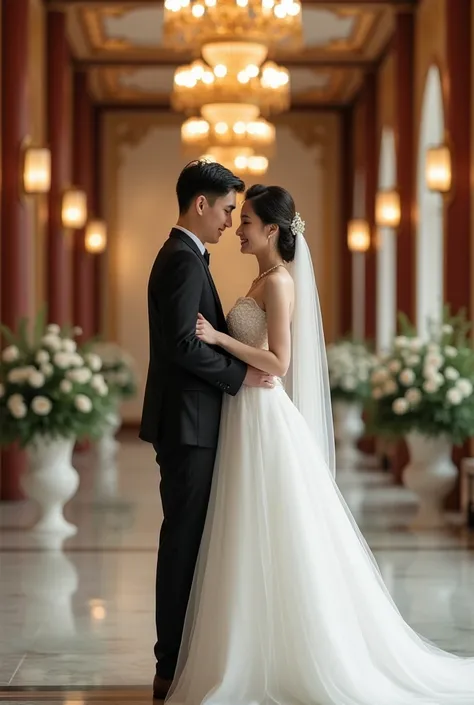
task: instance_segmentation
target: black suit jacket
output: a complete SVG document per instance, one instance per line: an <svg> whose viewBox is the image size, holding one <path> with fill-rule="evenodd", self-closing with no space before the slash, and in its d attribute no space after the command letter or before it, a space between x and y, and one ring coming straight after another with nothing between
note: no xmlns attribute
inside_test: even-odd
<svg viewBox="0 0 474 705"><path fill-rule="evenodd" d="M169 238L156 257L149 279L148 300L150 357L140 432L140 438L161 447L164 443L209 447L217 446L223 392L236 395L243 382L248 366L218 349L204 344L195 335L198 311L218 330L227 332L223 310L207 264L197 245L181 230L173 228Z"/></svg>

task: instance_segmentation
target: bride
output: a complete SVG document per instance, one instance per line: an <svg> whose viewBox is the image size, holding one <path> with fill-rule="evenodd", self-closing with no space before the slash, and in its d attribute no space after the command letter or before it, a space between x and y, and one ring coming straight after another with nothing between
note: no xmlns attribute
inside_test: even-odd
<svg viewBox="0 0 474 705"><path fill-rule="evenodd" d="M237 396L225 399L210 503L186 619L176 675L167 699L171 705L461 705L474 702L474 658L459 658L444 652L417 634L404 621L383 582L376 563L335 483L335 458L327 368L319 303L309 249L304 238L304 227L289 193L280 187L256 185L247 191L238 232L243 253L256 255L261 270L247 295L239 299L227 317L230 336L218 332L200 315L196 330L199 338L278 378L272 390L245 387ZM291 263L291 276L284 263Z"/></svg>

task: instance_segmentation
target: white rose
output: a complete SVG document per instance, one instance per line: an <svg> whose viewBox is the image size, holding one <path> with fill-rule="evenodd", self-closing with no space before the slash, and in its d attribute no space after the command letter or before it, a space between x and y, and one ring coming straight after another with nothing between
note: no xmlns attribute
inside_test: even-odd
<svg viewBox="0 0 474 705"><path fill-rule="evenodd" d="M39 388L43 386L45 382L45 378L42 372L36 370L33 372L31 372L28 378L29 385L35 388Z"/></svg>
<svg viewBox="0 0 474 705"><path fill-rule="evenodd" d="M378 400L382 398L383 394L383 392L381 388L379 387L377 387L372 390L372 398L376 400Z"/></svg>
<svg viewBox="0 0 474 705"><path fill-rule="evenodd" d="M49 348L50 348L54 351L57 351L61 349L61 339L56 335L48 334L43 337L41 342Z"/></svg>
<svg viewBox="0 0 474 705"><path fill-rule="evenodd" d="M355 389L357 385L357 383L356 379L350 376L347 376L342 378L341 385L344 390L346 390L351 391Z"/></svg>
<svg viewBox="0 0 474 705"><path fill-rule="evenodd" d="M456 405L460 404L463 400L463 396L460 390L459 389L454 387L454 388L449 389L446 395L447 399L451 404Z"/></svg>
<svg viewBox="0 0 474 705"><path fill-rule="evenodd" d="M75 397L74 402L75 405L78 410L84 413L89 413L92 409L93 405L91 399L85 395L80 394Z"/></svg>
<svg viewBox="0 0 474 705"><path fill-rule="evenodd" d="M451 367L446 367L445 371L444 372L446 379L453 381L457 380L460 376L458 371L455 368Z"/></svg>
<svg viewBox="0 0 474 705"><path fill-rule="evenodd" d="M408 401L404 398L399 398L393 401L392 408L395 414L399 415L403 415L404 414L408 411L409 407Z"/></svg>
<svg viewBox="0 0 474 705"><path fill-rule="evenodd" d="M98 354L93 353L89 353L86 355L86 359L89 366L94 372L98 372L101 370L102 366L102 361Z"/></svg>
<svg viewBox="0 0 474 705"><path fill-rule="evenodd" d="M417 366L420 362L420 356L415 354L407 357L406 362L408 366L413 367Z"/></svg>
<svg viewBox="0 0 474 705"><path fill-rule="evenodd" d="M395 347L399 348L406 347L408 344L408 338L405 336L396 336L394 340L394 343Z"/></svg>
<svg viewBox="0 0 474 705"><path fill-rule="evenodd" d="M431 353L438 354L440 350L440 347L438 343L437 343L432 342L427 345L427 349L429 353Z"/></svg>
<svg viewBox="0 0 474 705"><path fill-rule="evenodd" d="M471 395L473 391L473 386L471 382L469 380L462 378L463 379L459 379L456 383L456 386L463 395L463 396L467 397Z"/></svg>
<svg viewBox="0 0 474 705"><path fill-rule="evenodd" d="M20 419L25 417L27 413L27 408L25 404L20 404L11 407L10 410L11 415L15 418Z"/></svg>
<svg viewBox="0 0 474 705"><path fill-rule="evenodd" d="M372 383L377 384L385 382L389 377L389 375L388 371L384 368L377 368L379 369L375 369L371 376L371 379Z"/></svg>
<svg viewBox="0 0 474 705"><path fill-rule="evenodd" d="M392 380L388 380L384 385L383 387L383 391L385 396L389 396L396 393L398 388L396 383Z"/></svg>
<svg viewBox="0 0 474 705"><path fill-rule="evenodd" d="M104 397L108 395L109 389L102 375L94 375L91 382L92 388L100 395L98 396Z"/></svg>
<svg viewBox="0 0 474 705"><path fill-rule="evenodd" d="M11 369L7 376L7 380L13 384L19 384L23 383L28 376L27 368L19 368Z"/></svg>
<svg viewBox="0 0 474 705"><path fill-rule="evenodd" d="M83 329L79 326L75 326L73 329L73 333L75 336L79 336L82 335L83 331Z"/></svg>
<svg viewBox="0 0 474 705"><path fill-rule="evenodd" d="M391 361L388 365L389 370L393 373L395 374L399 372L401 368L401 363L400 361L395 359Z"/></svg>
<svg viewBox="0 0 474 705"><path fill-rule="evenodd" d="M13 362L19 358L19 351L18 347L14 345L10 345L3 350L2 355L2 360L7 363Z"/></svg>
<svg viewBox="0 0 474 705"><path fill-rule="evenodd" d="M405 397L407 400L411 405L415 405L419 403L420 402L422 398L422 394L420 390L416 388L412 388L406 391Z"/></svg>
<svg viewBox="0 0 474 705"><path fill-rule="evenodd" d="M92 377L91 384L92 388L98 391L105 385L105 380L102 374L94 374Z"/></svg>
<svg viewBox="0 0 474 705"><path fill-rule="evenodd" d="M36 363L40 365L49 362L50 358L50 357L49 353L45 350L39 350L36 355L35 359Z"/></svg>
<svg viewBox="0 0 474 705"><path fill-rule="evenodd" d="M74 353L77 349L77 345L75 341L67 338L62 340L62 349L66 352L70 353Z"/></svg>
<svg viewBox="0 0 474 705"><path fill-rule="evenodd" d="M63 393L68 394L72 391L72 383L67 379L65 379L60 382L60 389Z"/></svg>
<svg viewBox="0 0 474 705"><path fill-rule="evenodd" d="M91 370L86 367L81 368L68 371L67 375L68 379L74 382L81 384L86 384L92 378L92 374Z"/></svg>
<svg viewBox="0 0 474 705"><path fill-rule="evenodd" d="M437 383L436 379L432 378L425 381L423 385L423 389L428 393L435 393L439 390L439 386Z"/></svg>
<svg viewBox="0 0 474 705"><path fill-rule="evenodd" d="M453 346L446 346L444 349L444 353L446 357L450 358L454 358L456 357L458 353L457 349Z"/></svg>
<svg viewBox="0 0 474 705"><path fill-rule="evenodd" d="M82 367L84 364L84 360L82 356L79 353L75 352L70 355L70 363L72 367Z"/></svg>
<svg viewBox="0 0 474 705"><path fill-rule="evenodd" d="M12 416L16 418L24 418L27 412L27 408L23 396L19 394L14 394L10 396L7 402L7 406Z"/></svg>
<svg viewBox="0 0 474 705"><path fill-rule="evenodd" d="M53 375L54 371L54 368L52 364L48 362L49 363L45 363L40 366L40 370L44 375L45 377L49 377Z"/></svg>
<svg viewBox="0 0 474 705"><path fill-rule="evenodd" d="M71 354L66 352L56 352L53 359L55 365L61 369L67 369L71 364Z"/></svg>
<svg viewBox="0 0 474 705"><path fill-rule="evenodd" d="M423 346L423 341L419 338L414 337L416 338L412 338L409 342L409 345L410 349L414 352L419 352Z"/></svg>
<svg viewBox="0 0 474 705"><path fill-rule="evenodd" d="M414 383L415 379L415 374L412 369L405 368L400 374L399 378L402 384L406 386L412 385Z"/></svg>
<svg viewBox="0 0 474 705"><path fill-rule="evenodd" d="M31 403L31 407L34 413L40 416L45 416L49 414L52 408L52 404L51 400L43 396L37 396L33 398Z"/></svg>
<svg viewBox="0 0 474 705"><path fill-rule="evenodd" d="M0 385L0 398L3 398L5 394L5 388L3 384L1 382Z"/></svg>
<svg viewBox="0 0 474 705"><path fill-rule="evenodd" d="M423 369L423 373L426 379L435 379L438 373L438 369L437 368L430 365L425 365Z"/></svg>
<svg viewBox="0 0 474 705"><path fill-rule="evenodd" d="M453 327L449 324L444 324L442 327L442 333L448 335L453 333Z"/></svg>
<svg viewBox="0 0 474 705"><path fill-rule="evenodd" d="M49 324L47 327L47 333L49 333L55 336L59 336L61 331L60 325L56 324Z"/></svg>
<svg viewBox="0 0 474 705"><path fill-rule="evenodd" d="M425 365L430 367L434 367L438 369L443 365L444 359L440 354L433 353L429 353L426 358L425 361Z"/></svg>

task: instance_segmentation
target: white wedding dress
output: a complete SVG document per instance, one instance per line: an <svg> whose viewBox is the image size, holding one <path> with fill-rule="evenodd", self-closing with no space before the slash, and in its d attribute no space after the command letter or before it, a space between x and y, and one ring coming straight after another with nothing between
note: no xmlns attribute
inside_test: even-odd
<svg viewBox="0 0 474 705"><path fill-rule="evenodd" d="M167 700L172 705L390 705L465 705L474 703L474 658L464 659L448 654L417 635L404 621L386 589L374 559L344 501L305 421L281 385L271 390L244 387L236 397L225 397L218 452L208 515L190 599L176 676ZM266 315L253 298L241 298L227 317L232 336L247 344L267 349Z"/></svg>

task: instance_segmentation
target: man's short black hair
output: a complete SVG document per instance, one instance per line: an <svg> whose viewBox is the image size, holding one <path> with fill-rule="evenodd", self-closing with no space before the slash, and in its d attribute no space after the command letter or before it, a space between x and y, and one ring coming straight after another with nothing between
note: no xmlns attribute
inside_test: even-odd
<svg viewBox="0 0 474 705"><path fill-rule="evenodd" d="M194 160L185 166L178 179L176 189L180 214L185 214L189 209L194 199L200 195L204 195L212 205L217 198L225 196L232 191L242 193L245 189L245 185L242 180L221 164L204 160Z"/></svg>

